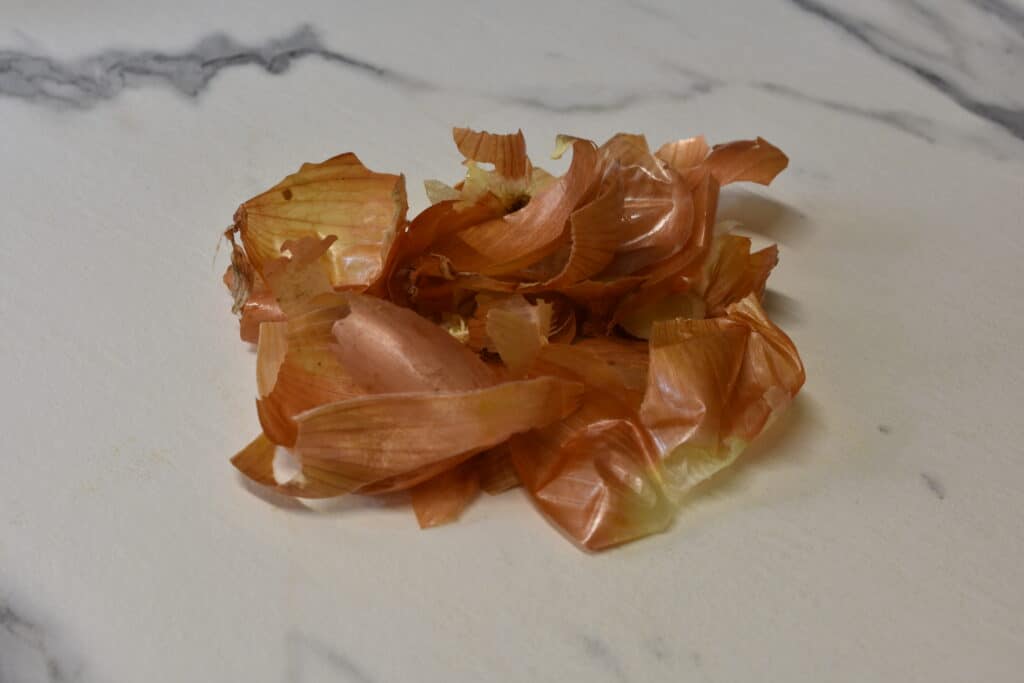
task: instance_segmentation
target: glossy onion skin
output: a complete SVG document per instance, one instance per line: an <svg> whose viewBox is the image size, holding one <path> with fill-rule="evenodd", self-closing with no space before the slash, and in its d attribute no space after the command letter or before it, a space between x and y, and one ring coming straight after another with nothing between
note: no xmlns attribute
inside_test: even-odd
<svg viewBox="0 0 1024 683"><path fill-rule="evenodd" d="M231 460L246 477L281 494L301 498L407 492L421 528L452 522L483 491L493 495L521 486L543 516L579 548L598 551L665 530L694 486L728 465L792 402L806 377L793 341L769 319L760 301L779 255L774 245L755 251L750 239L715 228L720 188L734 182L770 183L789 163L784 153L760 137L711 147L701 136L666 143L652 153L644 136L620 133L603 143L559 135L555 154L573 153L567 172L556 178L531 164L522 132L501 135L457 127L452 134L468 171L456 184L427 181L432 205L409 221L403 175L372 172L351 152L303 168L239 207L231 230L232 262L224 279L233 296L242 339L257 344L257 413L263 431Z"/></svg>

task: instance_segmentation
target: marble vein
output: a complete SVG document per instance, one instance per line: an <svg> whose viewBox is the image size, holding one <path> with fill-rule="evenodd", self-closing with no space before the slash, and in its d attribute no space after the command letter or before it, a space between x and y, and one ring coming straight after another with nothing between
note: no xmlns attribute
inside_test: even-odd
<svg viewBox="0 0 1024 683"><path fill-rule="evenodd" d="M685 101L712 91L713 86L701 80L682 87L670 88L654 88L643 90L629 90L603 95L594 88L595 92L588 94L579 89L569 88L561 92L549 92L541 94L529 94L507 95L494 98L502 102L554 114L596 114L621 111L628 108L649 102L666 101Z"/></svg>
<svg viewBox="0 0 1024 683"><path fill-rule="evenodd" d="M593 660L598 663L617 681L624 683L630 680L624 670L620 661L610 649L607 643L603 640L597 637L586 635L583 638L583 642L587 655Z"/></svg>
<svg viewBox="0 0 1024 683"><path fill-rule="evenodd" d="M1020 11L1000 0L973 0L959 10L971 9L970 16L948 16L931 6L914 0L882 3L883 9L903 12L907 27L928 32L927 45L911 38L898 26L904 22L888 22L884 25L853 13L864 9L861 4L802 0L790 0L794 6L835 26L882 58L899 67L945 95L961 107L1005 130L1018 139L1024 140L1024 95L1019 87L1003 88L1019 81L1019 74L1024 67L1024 18ZM978 34L989 38L984 41L978 40Z"/></svg>
<svg viewBox="0 0 1024 683"><path fill-rule="evenodd" d="M0 95L49 104L85 108L115 97L125 89L154 85L168 86L188 97L197 97L221 71L241 65L255 65L272 74L279 74L287 70L294 60L314 56L399 86L415 88L423 83L396 71L325 47L311 27L303 26L283 38L270 40L263 46L246 46L221 33L210 35L185 52L170 54L152 51L106 50L76 62L63 62L43 56L8 50L0 51Z"/></svg>
<svg viewBox="0 0 1024 683"><path fill-rule="evenodd" d="M286 683L302 683L308 680L331 680L346 683L373 683L373 678L351 659L330 646L294 630L288 634L286 643L287 651L287 669L285 679ZM314 672L326 673L329 677L317 676Z"/></svg>
<svg viewBox="0 0 1024 683"><path fill-rule="evenodd" d="M272 76L286 72L294 61L313 56L409 92L432 92L468 96L552 114L598 114L619 111L651 101L685 101L708 93L725 84L707 74L662 63L666 85L656 83L640 86L632 84L572 83L556 88L507 88L499 91L433 82L328 48L310 26L302 26L284 37L256 46L242 44L223 33L209 35L189 50L172 54L151 51L105 50L76 62L62 62L45 56L9 50L0 50L0 95L63 108L83 109L116 97L127 88L168 87L189 98L197 98L223 70L244 65L256 65Z"/></svg>
<svg viewBox="0 0 1024 683"><path fill-rule="evenodd" d="M981 11L989 14L1003 22L1014 30L1019 35L1024 37L1024 11L1021 10L1001 0L968 0L969 4Z"/></svg>
<svg viewBox="0 0 1024 683"><path fill-rule="evenodd" d="M627 0L624 4L656 20L669 22L673 22L677 19L672 13L660 7L636 0Z"/></svg>
<svg viewBox="0 0 1024 683"><path fill-rule="evenodd" d="M930 491L940 500L944 500L946 497L946 490L944 485L938 478L931 474L925 472L921 472L921 476L922 480Z"/></svg>
<svg viewBox="0 0 1024 683"><path fill-rule="evenodd" d="M929 144L958 144L975 150L992 159L1003 160L1014 158L1008 151L1006 143L1017 144L1009 134L1002 132L994 136L942 123L921 114L904 110L867 107L811 94L785 84L770 82L753 82L750 86L767 93L841 114L873 122L918 139Z"/></svg>
<svg viewBox="0 0 1024 683"><path fill-rule="evenodd" d="M5 680L4 676L13 675L13 681L28 680L24 677L42 673L50 683L62 683L74 680L78 677L67 671L49 645L45 633L41 627L13 610L9 605L0 604L0 628L14 642L6 646L0 639L0 681Z"/></svg>
<svg viewBox="0 0 1024 683"><path fill-rule="evenodd" d="M651 83L641 86L634 85L618 86L595 82L567 83L556 88L522 89L505 94L464 90L455 91L460 93L553 114L599 114L622 111L629 108L652 102L683 102L708 94L727 85L724 81L702 71L662 61L654 65L659 77L666 85Z"/></svg>
<svg viewBox="0 0 1024 683"><path fill-rule="evenodd" d="M936 137L925 130L935 124L930 119L910 112L894 110L868 108L841 102L808 94L786 85L768 82L753 83L753 86L764 91L799 101L816 105L834 111L872 120L911 135L929 143L936 143Z"/></svg>

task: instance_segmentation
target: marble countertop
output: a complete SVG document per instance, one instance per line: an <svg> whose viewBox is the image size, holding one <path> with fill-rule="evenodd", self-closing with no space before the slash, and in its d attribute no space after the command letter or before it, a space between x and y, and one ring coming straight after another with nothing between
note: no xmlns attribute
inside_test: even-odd
<svg viewBox="0 0 1024 683"><path fill-rule="evenodd" d="M5 205L0 222L0 431L4 439L0 485L0 681L351 681L1019 681L1024 641L1024 458L1021 269L1024 258L1024 6L1018 0L894 1L785 0L680 4L647 0L581 3L373 3L373 7L301 0L257 9L238 1L31 3L6 0L0 32L0 173ZM619 130L645 132L654 143L703 132L713 141L762 135L790 154L791 168L770 188L728 190L721 212L780 245L782 262L771 280L770 307L801 349L810 380L783 428L686 508L671 531L599 556L582 554L552 531L518 492L480 501L456 524L421 533L407 508L345 499L313 511L252 494L226 461L257 429L252 403L254 357L239 344L220 278L227 252L216 245L237 204L305 162L352 150L372 169L406 172L414 210L426 205L419 182L459 172L450 126L524 130L538 159L560 131L602 139Z"/></svg>

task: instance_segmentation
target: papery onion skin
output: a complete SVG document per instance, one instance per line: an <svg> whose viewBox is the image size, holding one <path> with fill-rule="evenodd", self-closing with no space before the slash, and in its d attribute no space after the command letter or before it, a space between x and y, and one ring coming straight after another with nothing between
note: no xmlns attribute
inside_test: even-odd
<svg viewBox="0 0 1024 683"><path fill-rule="evenodd" d="M286 348L282 359L277 348L272 355L257 354L258 375L274 376L273 386L263 386L257 402L257 413L264 431L273 441L284 446L293 446L298 432L293 416L320 405L365 394L362 387L345 367L338 362L333 351L336 341L332 331L335 321L349 312L347 301L342 297L331 301L316 309L288 320L285 324L283 344ZM264 364L271 364L275 368L272 372Z"/></svg>
<svg viewBox="0 0 1024 683"><path fill-rule="evenodd" d="M480 357L438 326L410 310L371 296L350 293L345 296L347 310L333 322L331 330L334 340L332 351L338 362L362 388L364 394L375 394L418 391L436 391L483 388L494 384L496 378Z"/></svg>
<svg viewBox="0 0 1024 683"><path fill-rule="evenodd" d="M466 128L454 128L453 137L460 152L468 159L493 164L495 172L508 179L528 178L531 166L527 156L525 139L520 129L516 134L504 135L476 131Z"/></svg>
<svg viewBox="0 0 1024 683"><path fill-rule="evenodd" d="M338 155L318 164L306 164L272 188L244 203L236 212L235 224L248 258L261 276L269 262L279 257L284 242L310 237L336 237L329 254L329 276L333 286L367 286L380 271L388 247L397 230L404 224L407 206L403 176L377 173L366 168L353 153Z"/></svg>
<svg viewBox="0 0 1024 683"><path fill-rule="evenodd" d="M727 308L725 317L706 320L675 320L655 323L651 338L651 362L648 375L648 384L640 414L644 424L657 441L666 475L674 492L681 494L730 464L768 422L785 410L805 381L803 365L792 341L768 319L754 294Z"/></svg>
<svg viewBox="0 0 1024 683"><path fill-rule="evenodd" d="M275 477L274 468L274 460L279 446L262 433L232 458L231 462L240 472L251 480L284 495L311 499L335 497L347 491L347 482L334 476L331 472L306 464L298 476L287 482L278 482Z"/></svg>
<svg viewBox="0 0 1024 683"><path fill-rule="evenodd" d="M554 251L565 232L566 223L572 213L594 190L597 180L596 150L592 142L575 142L572 163L568 172L561 180L531 199L525 207L507 215L467 229L437 246L435 253L445 256L456 270L479 273L492 276L513 273Z"/></svg>
<svg viewBox="0 0 1024 683"><path fill-rule="evenodd" d="M411 501L419 526L424 529L455 521L466 507L470 504L480 491L480 473L473 462L465 462L417 485L410 490Z"/></svg>
<svg viewBox="0 0 1024 683"><path fill-rule="evenodd" d="M632 421L623 419L592 422L562 444L558 452L559 474L533 491L538 506L568 537L587 550L601 550L665 530L671 524L676 509L662 491L656 466L650 462L651 457L640 428Z"/></svg>
<svg viewBox="0 0 1024 683"><path fill-rule="evenodd" d="M554 376L583 383L586 388L580 409L558 423L514 437L510 442L512 458L520 479L542 513L572 541L586 550L600 550L660 531L670 525L675 509L663 489L656 445L641 423L638 412L644 393L631 369L623 372L616 358L623 358L629 366L635 343L624 340L609 340L605 347L588 349L581 345L546 345L531 370L531 375Z"/></svg>
<svg viewBox="0 0 1024 683"><path fill-rule="evenodd" d="M552 305L542 300L533 305L521 296L516 295L504 298L496 304L489 307L486 313L485 328L488 339L507 367L515 375L521 375L532 362L546 342L551 331Z"/></svg>
<svg viewBox="0 0 1024 683"><path fill-rule="evenodd" d="M734 182L745 181L767 185L788 166L788 157L779 149L759 136L756 140L742 140L715 146L707 158L706 163L721 186Z"/></svg>
<svg viewBox="0 0 1024 683"><path fill-rule="evenodd" d="M507 443L498 446L477 456L475 464L479 472L481 489L491 495L496 495L522 485L511 459L511 452Z"/></svg>
<svg viewBox="0 0 1024 683"><path fill-rule="evenodd" d="M295 451L302 462L312 462L346 479L353 491L380 481L415 471L419 475L387 490L398 490L415 485L475 454L502 443L514 434L549 424L574 411L583 388L574 383L546 377L532 380L506 382L488 388L464 391L392 393L361 397L321 406L297 416L298 430Z"/></svg>
<svg viewBox="0 0 1024 683"><path fill-rule="evenodd" d="M522 131L507 135L456 127L452 138L465 159L465 176L458 182L428 181L425 186L431 205L408 222L404 176L372 172L350 153L309 165L241 205L228 232L232 261L225 278L244 340L257 344L257 414L263 431L231 460L246 477L281 494L302 498L407 491L421 528L454 522L481 491L494 494L522 486L539 511L570 540L588 552L608 548L668 529L683 499L695 486L736 460L746 446L789 406L806 379L794 342L769 319L760 302L779 256L775 245L754 251L749 238L714 230L720 189L734 182L770 183L789 163L785 154L761 137L712 146L701 136L665 143L654 152L642 135L619 133L601 145L570 135L557 136L555 157L572 148L569 171L557 178L531 164ZM295 474L285 475L279 462L288 462Z"/></svg>

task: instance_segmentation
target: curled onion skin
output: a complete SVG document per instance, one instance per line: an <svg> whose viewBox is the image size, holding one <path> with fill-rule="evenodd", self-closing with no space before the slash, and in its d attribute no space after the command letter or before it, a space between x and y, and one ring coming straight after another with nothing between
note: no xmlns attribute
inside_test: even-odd
<svg viewBox="0 0 1024 683"><path fill-rule="evenodd" d="M568 171L556 177L532 165L523 134L454 128L453 141L464 158L465 176L457 181L427 180L428 208L407 221L404 175L372 172L351 152L308 165L240 206L228 235L232 262L224 276L244 341L256 344L256 406L262 432L231 459L242 475L283 495L306 499L406 491L421 529L455 522L477 496L519 489L563 536L586 551L602 550L667 530L693 487L729 465L792 403L806 379L794 342L770 320L761 302L780 255L775 244L755 250L749 238L714 229L720 189L738 181L768 185L789 163L783 151L760 137L711 146L702 135L666 142L654 151L642 134L618 133L602 144L569 135L558 135L554 156L573 151Z"/></svg>

